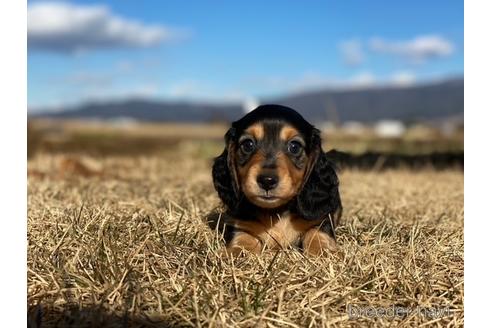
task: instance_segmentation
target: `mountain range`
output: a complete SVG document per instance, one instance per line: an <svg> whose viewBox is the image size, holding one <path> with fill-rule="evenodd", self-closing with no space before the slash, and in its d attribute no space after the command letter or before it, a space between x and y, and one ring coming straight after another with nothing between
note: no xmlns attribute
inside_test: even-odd
<svg viewBox="0 0 492 328"><path fill-rule="evenodd" d="M277 98L261 99L260 103L275 103L285 105L296 109L307 119L313 122L334 121L338 123L353 121L368 123L389 119L407 122L458 120L463 121L464 105L464 78L454 78L432 83L418 84L410 86L382 86L344 90L328 89L308 91ZM243 105L239 103L221 103L161 101L146 99L132 99L123 101L89 102L75 107L55 111L43 110L34 113L30 113L29 117L58 118L98 119L115 119L124 117L141 121L209 122L226 121L232 121L240 118L244 113Z"/></svg>

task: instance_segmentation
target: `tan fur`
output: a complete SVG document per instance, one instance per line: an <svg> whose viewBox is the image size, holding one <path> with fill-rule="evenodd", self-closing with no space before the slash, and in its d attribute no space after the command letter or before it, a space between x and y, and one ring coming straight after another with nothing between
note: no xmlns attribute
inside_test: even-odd
<svg viewBox="0 0 492 328"><path fill-rule="evenodd" d="M278 171L281 181L285 181L283 186L278 186L284 189L283 192L287 197L291 198L297 194L302 184L306 170L306 166L302 169L297 168L291 161L284 153L280 153L277 159Z"/></svg>
<svg viewBox="0 0 492 328"><path fill-rule="evenodd" d="M230 242L226 250L228 254L238 255L244 250L253 253L257 254L261 253L262 249L262 245L261 241L250 234L242 232L240 232L235 235L234 239Z"/></svg>
<svg viewBox="0 0 492 328"><path fill-rule="evenodd" d="M295 195L302 184L306 171L306 167L303 169L299 169L289 160L285 154L281 153L279 157L277 162L279 167L279 174L284 177L288 177L290 181L291 189ZM291 125L285 125L280 132L280 138L284 143L299 135L299 131Z"/></svg>
<svg viewBox="0 0 492 328"><path fill-rule="evenodd" d="M299 135L299 131L290 125L286 125L281 129L280 134L280 139L283 141L287 141L298 135Z"/></svg>
<svg viewBox="0 0 492 328"><path fill-rule="evenodd" d="M259 140L263 139L264 135L264 126L260 123L255 123L246 129L245 132L246 134L250 134L252 136L257 140Z"/></svg>
<svg viewBox="0 0 492 328"><path fill-rule="evenodd" d="M242 241L237 239L239 235L242 239L244 234L248 234L256 239L261 241L264 246L271 249L286 248L292 245L298 244L305 233L310 229L320 223L320 221L311 221L305 220L297 216L287 213L281 216L261 215L257 220L253 221L235 220L232 223L236 229L242 231L242 232L235 236L229 245L236 245Z"/></svg>
<svg viewBox="0 0 492 328"><path fill-rule="evenodd" d="M277 170L279 177L279 185L269 193L279 198L278 202L270 204L268 206L277 207L286 203L297 194L302 184L306 171L306 166L303 170L298 169L284 153L281 152L277 154ZM263 152L258 152L242 167L237 168L239 183L244 193L251 201L259 206L267 206L266 204L258 204L255 197L263 192L257 184L257 178L262 170L262 164L265 160ZM257 123L245 130L246 133L252 135L259 141L264 135L263 125ZM297 130L290 126L281 128L281 136L290 138L300 134Z"/></svg>
<svg viewBox="0 0 492 328"><path fill-rule="evenodd" d="M240 183L243 190L247 195L249 191L252 194L256 193L258 187L256 181L257 177L261 170L261 164L264 160L264 156L260 153L255 153L252 157L246 164L245 166L238 168L239 183Z"/></svg>
<svg viewBox="0 0 492 328"><path fill-rule="evenodd" d="M336 251L337 249L336 241L332 237L316 228L313 228L306 232L306 233L303 237L302 243L304 251L307 255L314 256L318 256L322 255L326 251Z"/></svg>
<svg viewBox="0 0 492 328"><path fill-rule="evenodd" d="M307 254L316 256L321 254L323 250L331 248L335 245L335 241L325 233L317 231L321 220L307 220L287 212L281 215L273 215L265 212L250 220L231 219L226 223L235 227L236 233L227 248L227 253L237 255L244 250L255 253L260 253L263 248L276 249L284 249L296 245L302 244ZM279 177L279 182L277 187L269 191L270 195L280 198L274 203L261 202L257 197L263 193L257 182L257 177L263 171L262 166L265 160L265 154L260 151L253 155L245 165L237 168L238 178L241 189L251 202L262 208L273 208L281 206L293 198L299 191L310 166L305 164L303 170L295 166L287 155L281 151L277 154L276 163L276 171ZM278 142L286 142L299 135L299 131L288 124L281 129ZM264 126L258 122L244 131L259 141L264 137Z"/></svg>
<svg viewBox="0 0 492 328"><path fill-rule="evenodd" d="M251 158L245 166L238 168L239 183L245 195L254 203L256 203L255 197L263 192L257 184L257 178L262 170L262 164L264 160L264 155L260 151ZM269 193L278 197L279 197L279 201L273 205L276 207L280 206L288 202L296 194L300 184L293 185L293 181L291 175L287 158L283 154L279 154L279 160L277 160L277 171L280 178L279 185ZM265 205L262 204L256 204L261 207Z"/></svg>

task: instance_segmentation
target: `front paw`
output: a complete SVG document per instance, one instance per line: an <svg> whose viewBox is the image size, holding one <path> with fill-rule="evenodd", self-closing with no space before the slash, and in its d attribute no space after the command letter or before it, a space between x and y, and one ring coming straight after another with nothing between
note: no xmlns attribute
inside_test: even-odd
<svg viewBox="0 0 492 328"><path fill-rule="evenodd" d="M229 243L225 250L223 251L223 255L228 256L232 255L236 257L244 253L248 253L259 254L262 252L262 242L255 237L249 234L244 232L240 232L235 235Z"/></svg>
<svg viewBox="0 0 492 328"><path fill-rule="evenodd" d="M336 243L335 239L326 233L321 231L317 229L311 229L304 235L302 243L303 249L305 254L311 257L317 257L321 256L325 254L332 253L338 254L340 251Z"/></svg>

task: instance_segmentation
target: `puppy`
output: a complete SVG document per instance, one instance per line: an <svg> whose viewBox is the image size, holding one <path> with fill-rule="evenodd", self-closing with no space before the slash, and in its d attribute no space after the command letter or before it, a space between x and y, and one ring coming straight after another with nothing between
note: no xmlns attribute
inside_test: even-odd
<svg viewBox="0 0 492 328"><path fill-rule="evenodd" d="M255 253L260 253L265 249L284 249L290 246L299 247L308 255L318 256L324 252L336 250L335 229L339 222L342 212L342 207L338 189L339 182L335 171L322 149L319 130L309 123L296 111L287 107L276 105L262 105L235 122L225 135L226 146L221 155L215 159L212 172L214 186L226 210L211 226L223 229L228 253L236 255L244 250Z"/></svg>

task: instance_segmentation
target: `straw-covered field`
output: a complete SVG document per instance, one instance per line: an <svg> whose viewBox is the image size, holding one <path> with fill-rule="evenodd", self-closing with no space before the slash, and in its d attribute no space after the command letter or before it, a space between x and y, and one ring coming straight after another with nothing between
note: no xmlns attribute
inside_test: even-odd
<svg viewBox="0 0 492 328"><path fill-rule="evenodd" d="M261 327L295 327L401 325L459 326L463 324L464 277L463 230L463 172L458 170L434 171L393 170L381 172L348 170L340 173L341 193L344 209L342 224L336 231L342 255L314 259L305 257L295 249L233 259L221 257L222 242L203 219L219 202L211 182L211 155L199 143L188 142L180 145L179 150L145 155L110 156L90 158L86 155L75 157L40 152L30 159L28 165L28 319L33 327L164 327L168 326Z"/></svg>

